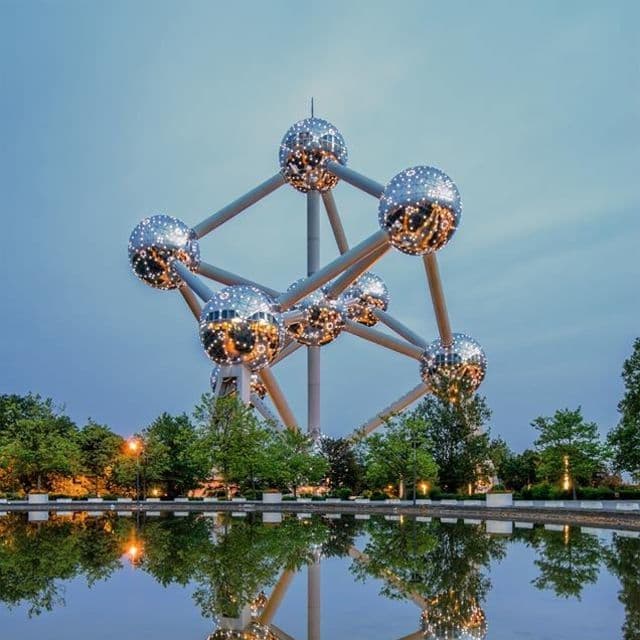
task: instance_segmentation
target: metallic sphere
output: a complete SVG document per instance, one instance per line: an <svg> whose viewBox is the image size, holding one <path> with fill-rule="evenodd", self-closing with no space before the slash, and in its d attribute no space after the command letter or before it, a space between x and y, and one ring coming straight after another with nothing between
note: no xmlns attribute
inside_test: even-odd
<svg viewBox="0 0 640 640"><path fill-rule="evenodd" d="M224 397L230 395L235 395L237 392L237 378L234 376L223 376L220 383L219 396ZM262 399L267 395L267 389L260 380L257 373L251 373L250 378L250 389L252 394L255 394ZM210 383L212 391L215 392L217 387L220 376L221 369L218 365L213 367L210 377Z"/></svg>
<svg viewBox="0 0 640 640"><path fill-rule="evenodd" d="M333 300L328 298L322 289L313 292L303 299L294 309L302 311L303 315L301 320L288 325L287 331L296 341L307 346L321 346L333 341L342 331L346 314L346 310L341 300ZM289 290L295 288L300 280L290 286Z"/></svg>
<svg viewBox="0 0 640 640"><path fill-rule="evenodd" d="M412 255L424 255L438 250L446 244L454 233L460 222L462 211L460 194L454 182L443 172L436 168L425 166L417 166L403 171L395 176L386 186L379 203L379 223L382 229L388 232L391 244L402 252Z"/></svg>
<svg viewBox="0 0 640 640"><path fill-rule="evenodd" d="M220 365L245 364L253 371L257 371L267 365L277 354L283 345L285 336L284 326L281 315L274 308L273 301L268 294L254 286L236 285L226 287L212 297L203 308L200 317L200 338L205 351L211 360Z"/></svg>
<svg viewBox="0 0 640 640"><path fill-rule="evenodd" d="M198 240L194 231L177 218L166 215L154 215L143 220L135 227L129 238L128 251L129 260L135 275L141 280L152 287L165 290L176 288L180 283L180 278L171 270L171 265L174 260L178 260L185 264L192 272L196 269L200 261L200 256Z"/></svg>
<svg viewBox="0 0 640 640"><path fill-rule="evenodd" d="M422 379L428 385L431 392L442 399L455 402L462 396L475 392L482 382L486 374L487 360L483 350L477 341L467 335L456 333L453 337L453 343L449 346L444 346L439 338L429 345L423 354L420 369Z"/></svg>
<svg viewBox="0 0 640 640"><path fill-rule="evenodd" d="M312 117L297 122L287 131L281 143L279 153L279 162L283 176L294 188L305 193L311 190L325 191L334 187L339 179L325 168L328 161L334 161L346 166L347 160L347 149L343 138L339 131L330 123L322 119Z"/></svg>
<svg viewBox="0 0 640 640"><path fill-rule="evenodd" d="M371 327L378 323L378 319L373 312L375 308L386 312L389 304L389 294L388 289L382 278L370 272L364 272L343 294L343 298L348 307L348 317L353 320L361 324Z"/></svg>

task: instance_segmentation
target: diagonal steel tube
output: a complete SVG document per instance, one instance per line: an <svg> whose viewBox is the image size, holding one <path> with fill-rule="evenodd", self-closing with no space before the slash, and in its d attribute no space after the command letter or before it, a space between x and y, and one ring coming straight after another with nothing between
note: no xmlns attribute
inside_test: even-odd
<svg viewBox="0 0 640 640"><path fill-rule="evenodd" d="M195 295L191 289L184 283L178 287L178 290L184 299L187 305L196 319L198 322L201 314L201 307Z"/></svg>
<svg viewBox="0 0 640 640"><path fill-rule="evenodd" d="M262 285L256 282L215 266L202 261L197 268L197 272L201 275L215 281L225 285L246 285L255 287L264 291L273 297L279 296L280 292L271 288Z"/></svg>
<svg viewBox="0 0 640 640"><path fill-rule="evenodd" d="M274 376L269 367L265 367L259 371L259 377L265 386L284 425L288 428L295 431L298 430L297 422Z"/></svg>
<svg viewBox="0 0 640 640"><path fill-rule="evenodd" d="M280 172L279 172L264 182L207 218L193 228L198 238L201 238L254 204L274 191L285 183L285 179Z"/></svg>
<svg viewBox="0 0 640 640"><path fill-rule="evenodd" d="M435 315L441 341L447 347L453 343L453 336L448 315L444 294L435 252L424 255L423 259Z"/></svg>
<svg viewBox="0 0 640 640"><path fill-rule="evenodd" d="M258 622L263 625L269 625L283 600L295 574L293 570L284 570L274 587L261 614L258 616Z"/></svg>
<svg viewBox="0 0 640 640"><path fill-rule="evenodd" d="M276 303L280 306L281 310L287 310L314 290L322 286L337 275L366 256L389 243L388 236L385 231L379 230L359 244L320 269L289 291L282 294L276 299Z"/></svg>
<svg viewBox="0 0 640 640"><path fill-rule="evenodd" d="M179 260L173 260L172 267L183 281L203 302L207 302L215 294Z"/></svg>
<svg viewBox="0 0 640 640"><path fill-rule="evenodd" d="M354 432L351 437L354 439L367 436L384 423L386 419L395 414L399 413L428 392L428 387L423 383L421 383L402 396L384 409Z"/></svg>
<svg viewBox="0 0 640 640"><path fill-rule="evenodd" d="M302 344L292 339L280 352L272 361L269 366L272 366L281 361L293 353L301 347L302 347Z"/></svg>
<svg viewBox="0 0 640 640"><path fill-rule="evenodd" d="M365 326L351 320L345 320L344 331L352 334L379 345L420 361L424 350L410 343L374 329Z"/></svg>
<svg viewBox="0 0 640 640"><path fill-rule="evenodd" d="M263 417L266 421L272 424L282 431L283 425L276 417L262 400L257 394L253 393L250 398L250 402Z"/></svg>
<svg viewBox="0 0 640 640"><path fill-rule="evenodd" d="M402 337L418 347L425 349L427 345L425 340L408 327L385 311L375 308L371 310L375 316L388 327Z"/></svg>
<svg viewBox="0 0 640 640"><path fill-rule="evenodd" d="M335 299L355 281L359 277L368 270L381 258L385 255L391 246L387 244L372 252L346 270L327 288L327 296Z"/></svg>
<svg viewBox="0 0 640 640"><path fill-rule="evenodd" d="M349 168L334 161L329 161L326 166L329 171L344 181L376 198L380 198L383 194L385 186Z"/></svg>
<svg viewBox="0 0 640 640"><path fill-rule="evenodd" d="M344 254L349 250L349 246L343 226L338 211L333 194L331 190L328 190L322 193L322 197L325 208L340 254Z"/></svg>

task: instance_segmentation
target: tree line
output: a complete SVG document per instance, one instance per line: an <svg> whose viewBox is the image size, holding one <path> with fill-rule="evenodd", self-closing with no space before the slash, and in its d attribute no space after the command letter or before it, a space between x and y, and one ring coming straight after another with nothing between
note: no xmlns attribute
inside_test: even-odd
<svg viewBox="0 0 640 640"><path fill-rule="evenodd" d="M152 492L172 498L203 487L227 496L237 492L250 498L263 491L275 490L297 494L300 487L319 487L333 495L364 495L381 498L394 495L403 497L484 492L490 487L517 491L528 497L540 498L632 495L632 490L622 486L620 473L627 472L640 481L640 338L621 371L626 393L618 405L620 421L603 440L596 424L585 419L580 408L558 410L551 417L539 416L530 423L537 435L533 448L516 453L500 438L491 439L490 426L491 412L485 397L471 394L454 403L429 394L414 410L388 418L385 428L365 438L323 438L315 444L303 432L280 430L232 397L215 400L205 393L191 415L164 413L133 436L140 448L128 448L126 440L108 427L90 420L80 428L51 400L35 395L0 395L0 491L22 493L44 490L64 494L131 494L140 479L145 496Z"/></svg>

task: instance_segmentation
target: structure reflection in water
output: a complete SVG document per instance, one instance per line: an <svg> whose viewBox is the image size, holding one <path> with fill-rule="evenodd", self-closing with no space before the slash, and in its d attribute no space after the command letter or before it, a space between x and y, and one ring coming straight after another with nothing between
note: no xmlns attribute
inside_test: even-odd
<svg viewBox="0 0 640 640"><path fill-rule="evenodd" d="M350 570L356 580L378 581L380 596L415 603L414 630L406 628L408 636L433 640L478 640L489 636L484 604L491 587L489 566L506 555L511 544L524 544L534 552L537 574L532 586L568 598L579 598L585 586L595 582L603 566L620 579L619 599L627 613L623 629L625 640L637 639L640 628L640 577L637 570L640 560L640 538L627 538L615 533L604 539L572 527L552 531L540 526L515 530L511 537L488 535L483 525L448 524L405 519L399 523L375 516L365 521L344 515L338 521L315 517L302 520L286 514L278 526L265 525L256 513L244 518L191 516L150 518L137 523L133 518L95 517L77 513L70 517L53 516L46 522L29 522L25 514L10 514L0 519L0 602L11 607L25 604L30 616L64 605L64 582L83 577L89 586L108 578L128 563L164 585L194 585L193 597L203 616L211 621L210 640L221 638L260 639L287 637L272 621L296 573L306 566L317 566L327 556L350 557ZM309 608L319 607L319 592L309 602Z"/></svg>

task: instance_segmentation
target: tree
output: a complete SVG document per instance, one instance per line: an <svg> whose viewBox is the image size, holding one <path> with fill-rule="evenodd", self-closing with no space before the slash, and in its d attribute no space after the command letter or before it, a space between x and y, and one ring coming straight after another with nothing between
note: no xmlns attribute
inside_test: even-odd
<svg viewBox="0 0 640 640"><path fill-rule="evenodd" d="M325 458L314 450L314 444L311 438L301 432L287 429L275 433L265 453L266 467L265 473L274 484L283 485L291 489L296 497L298 487L304 483L316 484L320 482L328 470L328 464Z"/></svg>
<svg viewBox="0 0 640 640"><path fill-rule="evenodd" d="M48 485L53 474L73 475L80 470L80 452L77 442L77 429L75 424L55 407L51 399L42 400L39 396L30 394L24 397L16 396L1 396L0 401L0 464L9 479L19 484L25 492L35 488L39 490Z"/></svg>
<svg viewBox="0 0 640 640"><path fill-rule="evenodd" d="M366 477L371 486L379 488L398 483L400 498L404 497L407 485L411 485L413 496L416 491L416 480L434 482L437 476L438 468L429 450L429 444L425 436L426 431L424 421L421 417L411 414L389 419L385 431L371 435L364 441L364 456Z"/></svg>
<svg viewBox="0 0 640 640"><path fill-rule="evenodd" d="M172 416L165 412L143 431L143 450L144 470L147 478L164 484L167 496L173 498L197 487L209 474L210 468L198 433L186 414Z"/></svg>
<svg viewBox="0 0 640 640"><path fill-rule="evenodd" d="M430 443L430 449L438 468L439 484L446 491L455 492L477 483L479 479L488 477L491 472L490 455L489 429L485 426L491 416L491 412L484 397L478 395L466 396L459 402L451 403L431 394L418 405L413 414L423 420L426 438Z"/></svg>
<svg viewBox="0 0 640 640"><path fill-rule="evenodd" d="M509 450L507 454L497 468L497 472L500 479L505 486L511 489L518 491L533 484L537 481L537 470L539 463L539 457L537 453L531 449L527 449L520 454L516 454Z"/></svg>
<svg viewBox="0 0 640 640"><path fill-rule="evenodd" d="M100 478L106 480L108 474L115 463L123 444L122 437L114 433L106 426L89 421L78 434L78 442L80 450L82 468L86 474L94 478L96 495L98 492Z"/></svg>
<svg viewBox="0 0 640 640"><path fill-rule="evenodd" d="M621 415L620 422L608 435L608 442L612 448L613 460L615 466L618 471L626 471L632 474L635 480L640 481L640 337L634 342L632 355L624 362L622 374L625 388L624 396L617 406Z"/></svg>
<svg viewBox="0 0 640 640"><path fill-rule="evenodd" d="M610 571L619 578L621 587L618 596L619 602L624 606L625 614L625 619L622 630L624 640L638 640L640 636L640 573L637 569L640 565L640 540L614 534L612 543L605 556L607 565Z"/></svg>
<svg viewBox="0 0 640 640"><path fill-rule="evenodd" d="M342 488L350 488L356 495L360 492L364 478L364 468L356 453L353 445L347 438L332 438L326 437L321 440L321 451L328 464L328 469L326 479L331 491Z"/></svg>
<svg viewBox="0 0 640 640"><path fill-rule="evenodd" d="M252 408L244 405L235 397L231 396L215 399L209 394L204 394L194 413L200 438L208 468L213 469L221 476L225 484L227 495L231 493L231 485L236 484L256 488L257 483L264 482L265 478L271 471L265 468L267 450L272 437L272 428L257 419Z"/></svg>
<svg viewBox="0 0 640 640"><path fill-rule="evenodd" d="M572 487L574 500L576 496L576 482L585 483L591 482L593 475L603 464L605 452L598 435L597 425L592 422L585 422L579 406L576 410L565 409L556 411L553 417L538 417L531 424L540 433L535 443L540 458L539 474L553 483L565 478Z"/></svg>

